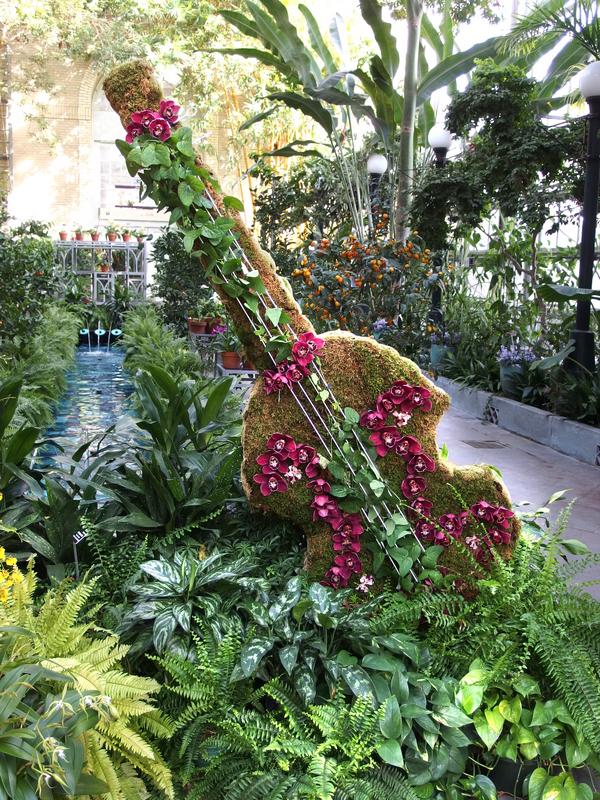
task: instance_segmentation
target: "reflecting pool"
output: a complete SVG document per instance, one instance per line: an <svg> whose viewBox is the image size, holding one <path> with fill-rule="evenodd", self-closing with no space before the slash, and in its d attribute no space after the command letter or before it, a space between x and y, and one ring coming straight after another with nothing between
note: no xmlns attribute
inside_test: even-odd
<svg viewBox="0 0 600 800"><path fill-rule="evenodd" d="M128 399L133 389L130 379L123 367L123 351L119 348L93 348L81 347L77 349L74 366L67 375L67 389L58 405L54 421L45 434L45 439L51 439L63 448L66 455L73 453L82 443L103 432L128 413ZM48 443L37 455L37 465L48 466L54 463L59 450Z"/></svg>

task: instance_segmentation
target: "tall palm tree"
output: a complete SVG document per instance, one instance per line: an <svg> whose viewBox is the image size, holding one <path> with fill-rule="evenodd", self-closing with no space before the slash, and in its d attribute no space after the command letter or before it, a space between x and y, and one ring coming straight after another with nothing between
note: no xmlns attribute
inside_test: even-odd
<svg viewBox="0 0 600 800"><path fill-rule="evenodd" d="M572 76L591 60L600 60L600 21L598 0L547 0L534 7L530 13L518 19L511 32L505 36L500 48L503 52L523 57L530 66L551 50L558 46L541 86L540 96L549 99L562 89Z"/></svg>

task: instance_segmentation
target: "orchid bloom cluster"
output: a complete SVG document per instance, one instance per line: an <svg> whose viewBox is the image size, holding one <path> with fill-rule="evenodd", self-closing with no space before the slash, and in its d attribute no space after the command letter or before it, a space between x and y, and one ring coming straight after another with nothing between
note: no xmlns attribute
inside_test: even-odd
<svg viewBox="0 0 600 800"><path fill-rule="evenodd" d="M423 452L421 443L416 437L403 434L400 429L406 425L416 408L426 411L431 410L432 405L429 391L423 387L411 386L403 381L396 381L389 390L377 396L375 409L364 412L360 418L361 426L372 431L370 438L379 456L383 457L391 452L401 456L407 464L407 474L401 485L403 495L410 501L410 514L415 520L415 533L421 541L447 547L454 540L460 539L465 528L473 522L482 523L490 526L483 536L473 535L465 537L465 543L479 563L489 562L492 545L508 545L511 541L510 520L514 515L510 510L481 501L471 506L470 510L456 514L446 513L434 522L430 517L433 503L424 496L427 486L425 475L436 470L435 460Z"/></svg>
<svg viewBox="0 0 600 800"><path fill-rule="evenodd" d="M278 492L285 492L298 481L304 478L315 495L311 504L314 521L326 522L332 529L333 535L334 563L325 576L324 584L338 588L346 587L351 577L362 572L362 564L358 555L361 549L360 538L365 531L359 514L349 514L342 512L335 498L330 494L331 488L326 471L321 466L319 456L313 447L295 442L291 436L275 432L267 442L267 450L255 459L261 470L252 477L260 488L263 497ZM372 576L362 575L359 582L358 590L367 593L373 582Z"/></svg>
<svg viewBox="0 0 600 800"><path fill-rule="evenodd" d="M289 388L303 379L308 373L308 368L325 344L324 340L309 332L299 335L292 347L292 357L277 364L277 370L265 370L263 374L265 394L270 394Z"/></svg>
<svg viewBox="0 0 600 800"><path fill-rule="evenodd" d="M178 123L179 119L180 106L170 99L165 99L160 101L159 112L147 109L132 114L130 123L126 129L126 142L133 143L134 139L144 134L149 134L159 140L164 142L171 136L172 128Z"/></svg>

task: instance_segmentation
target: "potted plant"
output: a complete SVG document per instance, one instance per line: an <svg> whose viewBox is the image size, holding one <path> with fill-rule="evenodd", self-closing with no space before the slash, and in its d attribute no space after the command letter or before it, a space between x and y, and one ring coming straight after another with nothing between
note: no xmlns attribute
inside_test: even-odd
<svg viewBox="0 0 600 800"><path fill-rule="evenodd" d="M116 241L119 231L119 227L113 224L108 224L106 228L107 237L108 241L112 242Z"/></svg>
<svg viewBox="0 0 600 800"><path fill-rule="evenodd" d="M59 237L60 241L66 241L68 237L68 233L66 229L66 226L64 226L60 229L59 233Z"/></svg>
<svg viewBox="0 0 600 800"><path fill-rule="evenodd" d="M232 329L227 329L217 334L214 344L215 348L220 355L222 365L224 369L238 370L243 368L243 363L241 353L242 348L240 341L235 333Z"/></svg>
<svg viewBox="0 0 600 800"><path fill-rule="evenodd" d="M219 333L221 330L213 330L216 328L222 328L225 312L224 308L216 294L203 301L200 305L202 316L206 318L207 322L207 333Z"/></svg>
<svg viewBox="0 0 600 800"><path fill-rule="evenodd" d="M441 372L446 364L448 355L455 352L455 346L460 340L460 335L454 335L447 332L434 331L430 337L430 365L433 372L437 373Z"/></svg>
<svg viewBox="0 0 600 800"><path fill-rule="evenodd" d="M138 243L141 243L145 241L147 237L147 235L144 230L139 229L135 229L137 230L132 231L132 235L136 237Z"/></svg>
<svg viewBox="0 0 600 800"><path fill-rule="evenodd" d="M131 230L127 228L123 228L122 230L121 228L121 237L124 242L128 242L130 240L131 236Z"/></svg>
<svg viewBox="0 0 600 800"><path fill-rule="evenodd" d="M84 235L83 237L84 232L83 228L79 226L75 228L75 240L78 241L83 241Z"/></svg>
<svg viewBox="0 0 600 800"><path fill-rule="evenodd" d="M99 239L99 233L97 225L96 227L90 229L86 232L90 235L92 241L97 242Z"/></svg>
<svg viewBox="0 0 600 800"><path fill-rule="evenodd" d="M190 333L219 333L219 330L215 331L214 328L221 325L223 321L224 309L219 300L214 295L200 302L192 312L188 318L188 329Z"/></svg>
<svg viewBox="0 0 600 800"><path fill-rule="evenodd" d="M508 397L519 400L522 398L523 384L525 369L536 357L531 347L520 345L512 344L508 347L502 346L497 355L497 359L500 366L500 380L502 392Z"/></svg>

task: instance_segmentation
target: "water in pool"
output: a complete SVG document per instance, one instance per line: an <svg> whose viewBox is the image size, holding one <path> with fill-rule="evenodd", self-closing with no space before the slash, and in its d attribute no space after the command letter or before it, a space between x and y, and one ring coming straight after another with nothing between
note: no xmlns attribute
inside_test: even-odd
<svg viewBox="0 0 600 800"><path fill-rule="evenodd" d="M58 406L53 424L46 432L45 438L53 440L63 448L66 455L73 453L82 443L105 431L109 427L128 414L128 398L133 388L128 376L123 367L123 351L119 348L94 348L80 347L77 351L74 365L67 376L67 389ZM48 466L55 462L59 450L47 444L38 455L38 464Z"/></svg>

